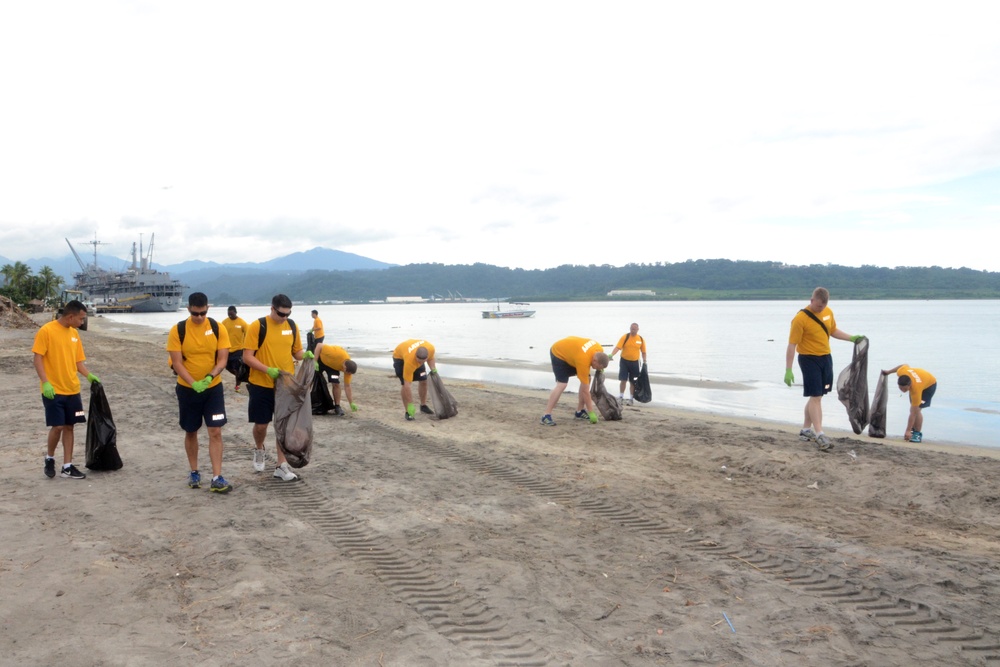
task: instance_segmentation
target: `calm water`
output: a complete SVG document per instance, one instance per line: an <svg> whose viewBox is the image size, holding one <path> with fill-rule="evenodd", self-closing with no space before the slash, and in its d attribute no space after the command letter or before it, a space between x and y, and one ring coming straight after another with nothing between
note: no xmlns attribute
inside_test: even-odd
<svg viewBox="0 0 1000 667"><path fill-rule="evenodd" d="M547 352L552 342L570 334L594 338L611 348L634 320L647 342L654 403L793 424L800 423L804 400L799 386L788 388L782 383L789 322L797 310L807 304L803 302L532 303L536 316L526 320L483 320L479 312L490 307L488 303L332 305L295 305L292 315L303 331L311 326L310 310L316 308L324 322L328 342L343 345L362 361L362 367L391 368L389 351L406 338L425 338L437 347L442 375L542 388L553 386ZM904 363L931 370L941 386L925 416L925 439L1000 448L1000 301L983 301L831 301L840 329L870 337L869 384L873 393L879 369ZM165 331L185 315L181 313L107 315L109 320L141 324ZM894 392L890 396L888 423L890 437L902 435L908 411L907 399ZM850 429L846 413L834 394L824 400L824 425L831 429ZM836 372L851 362L852 344L835 339L832 346ZM239 307L239 315L248 321L268 313L269 307ZM704 380L698 387L655 384L657 378L668 380ZM510 366L474 365L474 360L510 362ZM713 383L741 383L743 390L712 387ZM211 310L216 319L225 318L225 305ZM449 357L473 360L472 364L448 364ZM610 375L615 380L618 366L613 362Z"/></svg>

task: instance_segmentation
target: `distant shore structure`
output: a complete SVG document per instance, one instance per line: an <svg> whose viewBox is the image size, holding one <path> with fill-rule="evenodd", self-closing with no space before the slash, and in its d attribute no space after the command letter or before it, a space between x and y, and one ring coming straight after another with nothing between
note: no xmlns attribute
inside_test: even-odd
<svg viewBox="0 0 1000 667"><path fill-rule="evenodd" d="M606 293L608 297L622 296L631 297L638 296L656 296L656 291L645 289L641 289L631 290L626 289L622 290L612 290Z"/></svg>

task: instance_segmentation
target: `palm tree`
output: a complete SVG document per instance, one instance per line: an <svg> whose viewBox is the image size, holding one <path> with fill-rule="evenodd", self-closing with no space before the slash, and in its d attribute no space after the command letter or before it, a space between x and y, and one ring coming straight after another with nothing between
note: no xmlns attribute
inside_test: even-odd
<svg viewBox="0 0 1000 667"><path fill-rule="evenodd" d="M41 284L41 294L37 298L48 299L58 296L60 288L64 282L62 278L56 274L50 266L46 265L39 270L37 275Z"/></svg>
<svg viewBox="0 0 1000 667"><path fill-rule="evenodd" d="M12 279L14 272L14 266L10 264L5 264L0 270L0 275L4 277L5 285L11 285Z"/></svg>
<svg viewBox="0 0 1000 667"><path fill-rule="evenodd" d="M7 276L10 286L16 290L20 290L31 275L31 269L23 262L17 261L11 268L10 275Z"/></svg>

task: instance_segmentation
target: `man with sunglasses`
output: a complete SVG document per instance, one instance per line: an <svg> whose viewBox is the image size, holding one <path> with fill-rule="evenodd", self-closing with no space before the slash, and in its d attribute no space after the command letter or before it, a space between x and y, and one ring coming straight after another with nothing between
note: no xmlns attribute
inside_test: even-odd
<svg viewBox="0 0 1000 667"><path fill-rule="evenodd" d="M227 421L224 400L224 392L220 375L227 364L230 342L227 329L208 319L208 297L202 292L189 294L188 319L171 327L166 347L177 378L175 389L179 407L179 424L185 433L184 443L190 470L188 486L195 489L202 487L198 461L199 449L198 432L204 423L208 434L209 454L213 474L209 489L213 493L228 493L232 488L222 475L223 444L221 430Z"/></svg>
<svg viewBox="0 0 1000 667"><path fill-rule="evenodd" d="M314 353L303 350L301 342L293 323L290 319L292 304L290 298L283 294L273 296L269 315L249 324L244 343L244 363L251 368L248 383L249 400L248 409L248 419L253 425L253 435L255 446L253 465L255 471L262 472L265 467L265 453L264 446L269 424L273 419L275 404L275 381L282 371L294 373L294 362L303 358L314 359ZM280 447L276 447L277 465L272 476L285 481L295 481L298 477L290 468ZM266 320L265 336L260 340L261 320Z"/></svg>

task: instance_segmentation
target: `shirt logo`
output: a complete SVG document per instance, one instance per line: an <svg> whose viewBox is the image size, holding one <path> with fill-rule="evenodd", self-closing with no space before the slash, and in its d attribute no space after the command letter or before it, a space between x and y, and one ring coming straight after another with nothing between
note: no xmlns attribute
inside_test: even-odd
<svg viewBox="0 0 1000 667"><path fill-rule="evenodd" d="M214 332L210 329L208 329L205 333L206 336L214 335Z"/></svg>
<svg viewBox="0 0 1000 667"><path fill-rule="evenodd" d="M79 339L75 337L71 336L71 342L73 342L74 343L79 341Z"/></svg>
<svg viewBox="0 0 1000 667"><path fill-rule="evenodd" d="M280 333L284 336L290 336L292 335L292 331L290 330L284 330Z"/></svg>
<svg viewBox="0 0 1000 667"><path fill-rule="evenodd" d="M212 420L216 421L221 420L225 418L225 414L223 413L221 414L216 414L212 415Z"/></svg>

